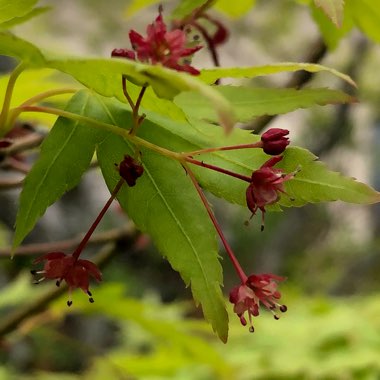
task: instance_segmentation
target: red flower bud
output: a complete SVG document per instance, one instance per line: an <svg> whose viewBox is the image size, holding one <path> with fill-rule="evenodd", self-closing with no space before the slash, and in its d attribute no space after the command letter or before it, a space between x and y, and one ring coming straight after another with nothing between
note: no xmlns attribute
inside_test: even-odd
<svg viewBox="0 0 380 380"><path fill-rule="evenodd" d="M288 137L286 137L289 133L289 131L284 129L276 128L271 128L261 136L261 140L263 144L263 149L266 154L273 155L278 155L284 152L285 148L289 145L289 141Z"/></svg>
<svg viewBox="0 0 380 380"><path fill-rule="evenodd" d="M125 155L123 161L119 164L118 168L120 176L125 180L130 187L135 186L136 182L136 181L143 173L144 169L142 165L132 157L128 155Z"/></svg>
<svg viewBox="0 0 380 380"><path fill-rule="evenodd" d="M135 53L133 50L123 49L113 49L111 56L114 57L126 58L131 60L135 60Z"/></svg>

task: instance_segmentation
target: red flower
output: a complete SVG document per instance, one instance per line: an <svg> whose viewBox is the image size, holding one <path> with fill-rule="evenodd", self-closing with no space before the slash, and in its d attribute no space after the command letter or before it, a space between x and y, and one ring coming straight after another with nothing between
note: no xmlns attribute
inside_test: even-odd
<svg viewBox="0 0 380 380"><path fill-rule="evenodd" d="M33 264L37 264L45 261L43 270L39 271L30 271L34 274L41 274L44 276L34 283L38 283L45 279L57 279L56 285L59 286L61 281L65 280L69 288L69 294L74 289L79 288L89 295L89 302L94 302L91 292L89 290L89 281L91 276L100 283L102 279L101 273L96 265L90 261L75 258L73 255L67 255L62 252L50 252L34 260ZM67 302L68 307L72 305L71 298Z"/></svg>
<svg viewBox="0 0 380 380"><path fill-rule="evenodd" d="M111 55L114 57L121 57L135 60L136 59L142 62L154 64L159 63L166 67L180 71L184 71L194 75L198 75L199 71L184 61L184 57L189 57L202 48L201 46L192 47L190 48L186 47L187 40L185 31L178 29L168 31L160 12L155 21L147 27L147 37L145 38L132 29L129 33L129 37L133 50L123 49L114 49Z"/></svg>
<svg viewBox="0 0 380 380"><path fill-rule="evenodd" d="M282 313L287 311L287 307L278 303L278 301L281 297L281 293L277 289L277 283L286 279L285 278L271 274L254 275L254 274L247 278L246 282L232 289L229 299L234 305L234 311L238 316L243 326L247 326L247 321L244 315L247 311L250 328L250 332L254 332L254 329L252 321L252 316L257 317L259 314L260 303L273 313L275 319L278 321L279 317L275 310L279 309Z"/></svg>
<svg viewBox="0 0 380 380"><path fill-rule="evenodd" d="M294 173L284 174L282 169L272 168L275 164L282 160L283 156L275 156L267 161L257 170L252 173L251 182L246 191L246 200L248 208L252 213L253 217L259 208L262 213L262 230L264 227L264 220L265 206L276 203L280 197L280 193L286 194L283 183L288 180L292 179L294 177Z"/></svg>
<svg viewBox="0 0 380 380"><path fill-rule="evenodd" d="M288 137L286 137L289 133L289 131L284 129L276 128L271 128L261 136L261 140L263 144L263 149L266 154L273 155L278 155L284 152L285 148L289 145L289 141Z"/></svg>
<svg viewBox="0 0 380 380"><path fill-rule="evenodd" d="M205 13L202 13L200 17L205 19L207 20L216 27L216 30L211 37L210 35L209 38L215 46L221 44L225 43L229 37L229 32L227 28L217 19L216 19Z"/></svg>

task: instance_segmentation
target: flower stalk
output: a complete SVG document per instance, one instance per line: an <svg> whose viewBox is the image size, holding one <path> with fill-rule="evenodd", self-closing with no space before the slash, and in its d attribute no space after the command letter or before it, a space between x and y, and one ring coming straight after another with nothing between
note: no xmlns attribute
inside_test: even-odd
<svg viewBox="0 0 380 380"><path fill-rule="evenodd" d="M10 75L5 94L2 110L0 114L0 132L1 130L0 136L4 135L8 129L8 116L11 100L16 82L20 74L24 71L25 67L24 63L20 63L12 72Z"/></svg>
<svg viewBox="0 0 380 380"><path fill-rule="evenodd" d="M186 171L203 203L210 218L215 228L230 259L237 274L243 283L247 280L247 276L242 268L225 237L219 224L216 219L216 218L211 209L206 198L195 177L193 173L187 164L183 164Z"/></svg>
<svg viewBox="0 0 380 380"><path fill-rule="evenodd" d="M108 200L100 212L91 226L78 246L72 254L72 256L76 259L78 259L81 253L87 244L92 235L96 228L115 198L124 183L124 179L122 177L118 182L111 194L110 198Z"/></svg>

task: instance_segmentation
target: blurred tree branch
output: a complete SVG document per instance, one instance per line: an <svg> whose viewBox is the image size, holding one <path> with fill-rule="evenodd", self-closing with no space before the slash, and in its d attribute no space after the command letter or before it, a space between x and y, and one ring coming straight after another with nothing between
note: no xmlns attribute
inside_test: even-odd
<svg viewBox="0 0 380 380"><path fill-rule="evenodd" d="M63 284L59 287L52 285L48 291L36 299L27 304L22 306L11 312L4 319L0 320L0 337L12 332L24 321L45 309L50 303L59 297L68 290L67 284ZM116 240L103 246L95 256L93 262L101 268L105 266L117 251L116 248ZM124 246L127 249L132 247L139 236L139 232L134 227L130 226L128 234Z"/></svg>
<svg viewBox="0 0 380 380"><path fill-rule="evenodd" d="M52 242L28 244L18 247L15 251L15 255L27 255L42 254L54 251L63 251L75 248L81 241L83 237L82 235L66 240ZM89 239L89 244L93 245L97 244L101 244L113 241L118 241L129 238L132 228L130 224L128 224L123 226L105 231L96 233ZM0 248L0 257L6 256L8 259L11 254L12 249L10 246L5 248Z"/></svg>

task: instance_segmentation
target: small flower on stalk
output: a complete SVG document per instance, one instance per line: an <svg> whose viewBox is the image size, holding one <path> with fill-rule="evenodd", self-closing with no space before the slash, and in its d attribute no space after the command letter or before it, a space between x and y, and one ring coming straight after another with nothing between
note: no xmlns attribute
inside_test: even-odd
<svg viewBox="0 0 380 380"><path fill-rule="evenodd" d="M138 179L143 174L144 170L143 166L137 161L132 157L128 155L125 155L123 160L118 166L119 173L121 177L125 180L130 187L135 186L137 178Z"/></svg>
<svg viewBox="0 0 380 380"><path fill-rule="evenodd" d="M252 173L251 182L246 191L246 200L248 208L252 213L251 217L255 215L258 209L260 209L262 213L262 224L261 228L263 231L264 225L265 206L276 203L280 198L280 193L286 194L284 186L284 182L294 178L294 173L284 174L282 169L273 168L273 166L282 160L283 156L275 156L267 161L257 170Z"/></svg>
<svg viewBox="0 0 380 380"><path fill-rule="evenodd" d="M216 31L210 37L210 39L214 45L214 46L219 45L224 43L228 40L229 36L229 32L227 28L217 19L216 19L205 13L201 14L201 18L203 18L207 20L216 27Z"/></svg>
<svg viewBox="0 0 380 380"><path fill-rule="evenodd" d="M190 47L186 47L187 43L186 33L182 30L177 28L167 32L167 27L163 19L160 8L159 14L153 23L147 26L147 37L145 38L134 30L129 31L129 37L133 50L125 49L114 49L111 55L114 57L120 57L134 60L138 60L145 63L155 64L159 63L166 67L179 71L184 71L194 75L198 75L199 71L187 63L183 58L187 56L186 60L196 52L202 48L202 46Z"/></svg>
<svg viewBox="0 0 380 380"><path fill-rule="evenodd" d="M284 152L284 151L289 144L289 140L286 136L290 133L288 130L277 128L271 128L261 136L261 140L263 145L263 150L266 154L271 155L278 155Z"/></svg>
<svg viewBox="0 0 380 380"><path fill-rule="evenodd" d="M60 283L64 280L67 284L69 288L70 295L73 289L79 288L83 290L89 297L91 303L95 302L89 289L89 281L91 277L100 282L102 278L101 272L95 264L88 260L78 259L72 255L68 255L62 252L50 252L34 260L33 264L44 262L44 268L40 271L34 270L30 272L34 275L42 275L42 277L34 282L37 284L46 279L56 279L56 285L60 287ZM70 298L67 302L68 307L72 305L72 301Z"/></svg>
<svg viewBox="0 0 380 380"><path fill-rule="evenodd" d="M288 311L286 305L282 305L277 301L281 298L281 294L277 289L278 284L277 283L285 280L285 278L272 274L267 274L255 275L253 274L242 284L232 289L229 299L232 304L234 304L234 311L238 316L242 325L247 326L247 320L244 315L247 311L250 328L249 327L250 332L254 332L252 317L257 317L259 314L260 304L262 305L272 312L276 320L279 320L279 315L275 312L278 310L284 312Z"/></svg>

